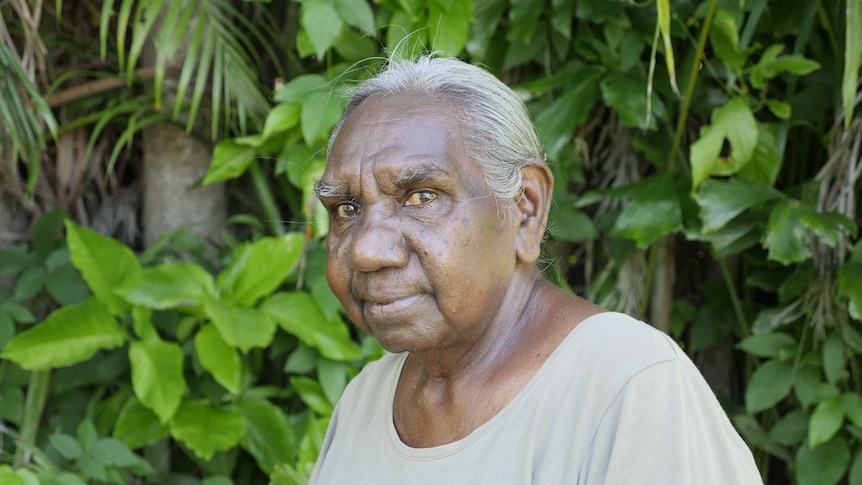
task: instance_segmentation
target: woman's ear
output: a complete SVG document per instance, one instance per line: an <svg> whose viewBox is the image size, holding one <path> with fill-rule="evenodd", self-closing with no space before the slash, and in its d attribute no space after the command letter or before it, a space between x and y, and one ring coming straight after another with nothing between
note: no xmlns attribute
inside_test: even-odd
<svg viewBox="0 0 862 485"><path fill-rule="evenodd" d="M523 192L517 204L520 227L516 242L516 254L520 262L531 264L538 260L545 231L552 197L554 181L549 167L540 160L523 167Z"/></svg>

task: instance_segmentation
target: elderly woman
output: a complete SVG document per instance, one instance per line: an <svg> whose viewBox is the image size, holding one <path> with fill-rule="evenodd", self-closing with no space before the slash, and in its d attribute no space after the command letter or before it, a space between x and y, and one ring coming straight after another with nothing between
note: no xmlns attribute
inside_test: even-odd
<svg viewBox="0 0 862 485"><path fill-rule="evenodd" d="M537 267L554 181L526 108L513 92L486 71L454 59L425 57L395 64L358 87L330 141L327 167L315 190L330 214L326 279L356 326L372 334L389 353L363 370L348 386L334 413L311 482L318 484L608 484L738 484L761 483L753 459L698 370L670 338L649 326L624 315L603 310L550 284Z"/></svg>

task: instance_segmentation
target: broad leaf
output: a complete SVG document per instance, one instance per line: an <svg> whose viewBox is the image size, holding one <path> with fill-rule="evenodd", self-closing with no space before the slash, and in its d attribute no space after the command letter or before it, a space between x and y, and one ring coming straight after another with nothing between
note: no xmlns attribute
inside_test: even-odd
<svg viewBox="0 0 862 485"><path fill-rule="evenodd" d="M799 485L836 485L846 471L850 461L850 449L842 437L836 436L829 441L813 448L805 444L798 449L796 457L796 478Z"/></svg>
<svg viewBox="0 0 862 485"><path fill-rule="evenodd" d="M747 56L739 50L739 29L733 15L724 9L717 9L712 25L709 31L710 44L715 53L728 68L730 70L738 74L741 70Z"/></svg>
<svg viewBox="0 0 862 485"><path fill-rule="evenodd" d="M319 382L309 378L295 376L290 378L291 386L296 390L303 402L316 413L322 416L330 416L333 410L333 405L326 396Z"/></svg>
<svg viewBox="0 0 862 485"><path fill-rule="evenodd" d="M742 340L736 347L750 354L761 357L774 358L779 357L781 349L795 348L798 343L795 337L781 332L770 333L750 336Z"/></svg>
<svg viewBox="0 0 862 485"><path fill-rule="evenodd" d="M211 164L202 182L204 186L238 177L243 174L255 159L256 153L256 149L253 147L242 145L231 139L219 141L214 150Z"/></svg>
<svg viewBox="0 0 862 485"><path fill-rule="evenodd" d="M348 24L359 29L365 33L373 33L375 26L374 13L366 0L335 0L334 5L339 17Z"/></svg>
<svg viewBox="0 0 862 485"><path fill-rule="evenodd" d="M731 220L746 210L770 200L782 197L781 193L770 186L760 183L737 178L732 178L727 180L716 180L712 179L704 180L694 195L694 199L700 207L700 217L703 223L701 231L706 234L714 232L720 229Z"/></svg>
<svg viewBox="0 0 862 485"><path fill-rule="evenodd" d="M760 60L751 70L750 75L750 79L753 86L758 89L763 89L766 85L766 81L786 72L798 75L806 75L818 69L820 65L818 62L807 59L800 55L781 56L777 55L782 51L782 45L773 45L768 48Z"/></svg>
<svg viewBox="0 0 862 485"><path fill-rule="evenodd" d="M473 11L473 0L454 0L447 6L442 6L441 0L430 0L428 7L428 28L433 50L445 52L453 56L460 54L469 39L470 27Z"/></svg>
<svg viewBox="0 0 862 485"><path fill-rule="evenodd" d="M264 348L272 342L276 328L276 323L266 312L257 309L243 307L212 298L207 300L205 304L205 312L218 330L224 341L231 346L240 349L243 353L247 352L252 348Z"/></svg>
<svg viewBox="0 0 862 485"><path fill-rule="evenodd" d="M808 434L808 444L813 448L828 441L836 434L843 424L844 416L844 409L839 400L835 399L828 399L819 403L815 409L810 419Z"/></svg>
<svg viewBox="0 0 862 485"><path fill-rule="evenodd" d="M269 401L261 400L244 399L237 402L236 410L244 417L245 427L245 434L242 440L242 446L254 457L261 469L270 474L276 465L282 463L294 463L295 452L291 437L293 433L284 415L280 409Z"/></svg>
<svg viewBox="0 0 862 485"><path fill-rule="evenodd" d="M171 343L158 340L131 342L129 349L129 358L131 365L132 386L139 401L157 415L161 423L165 423L170 420L179 406L186 389L186 384L183 374L183 352L181 347L175 343Z"/></svg>
<svg viewBox="0 0 862 485"><path fill-rule="evenodd" d="M738 176L751 181L763 183L771 186L775 184L779 172L782 166L782 158L777 137L775 133L780 129L780 125L774 124L757 123L757 141L752 158L749 163L743 166L738 172Z"/></svg>
<svg viewBox="0 0 862 485"><path fill-rule="evenodd" d="M599 95L599 82L602 77L600 73L585 69L584 74L578 77L575 85L569 89L549 106L536 116L535 122L543 145L552 159L562 147L573 135L575 128L584 121Z"/></svg>
<svg viewBox="0 0 862 485"><path fill-rule="evenodd" d="M282 86L276 93L274 97L275 101L281 103L295 102L304 103L312 93L322 89L326 86L327 82L323 76L315 74L305 74L297 77Z"/></svg>
<svg viewBox="0 0 862 485"><path fill-rule="evenodd" d="M245 434L244 417L237 412L218 409L200 401L185 401L177 411L169 425L171 435L183 443L202 459L209 460L216 452L230 449L239 444Z"/></svg>
<svg viewBox="0 0 862 485"><path fill-rule="evenodd" d="M150 445L168 436L168 427L160 422L157 415L142 405L136 398L132 397L126 403L121 410L113 430L113 437L125 443L131 449L141 448Z"/></svg>
<svg viewBox="0 0 862 485"><path fill-rule="evenodd" d="M711 174L731 175L736 173L751 161L758 141L758 126L745 97L735 97L722 106L714 110L712 116L712 124L702 128L700 137L692 144L690 153L692 169L692 189L696 189L699 184ZM727 157L719 158L725 138L729 142L731 149L730 153Z"/></svg>
<svg viewBox="0 0 862 485"><path fill-rule="evenodd" d="M646 248L662 236L682 229L682 212L678 197L679 189L672 173L665 172L644 179L626 188L632 199L623 209L616 221L610 235L625 237L635 241L640 248Z"/></svg>
<svg viewBox="0 0 862 485"><path fill-rule="evenodd" d="M293 232L280 237L262 238L253 243L243 245L235 250L233 260L228 267L224 269L217 279L217 285L226 300L241 306L252 306L263 296L272 293L290 273L298 261L305 241L302 234Z"/></svg>
<svg viewBox="0 0 862 485"><path fill-rule="evenodd" d="M110 314L106 306L98 300L93 299L86 303L62 308L53 312L40 324L15 336L8 344L0 356L14 362L24 369L35 370L61 367L88 360L99 350L115 348L126 342L127 335Z"/></svg>
<svg viewBox="0 0 862 485"><path fill-rule="evenodd" d="M326 52L332 45L339 34L343 26L343 22L333 5L331 0L303 0L300 12L302 25L315 50L315 53L319 59L323 59Z"/></svg>
<svg viewBox="0 0 862 485"><path fill-rule="evenodd" d="M829 383L835 384L838 380L844 368L845 356L844 342L842 336L837 332L832 332L825 341L822 348L823 366L824 372Z"/></svg>
<svg viewBox="0 0 862 485"><path fill-rule="evenodd" d="M116 315L122 314L128 309L129 305L114 293L114 289L130 274L140 271L140 265L135 255L131 249L115 240L83 228L70 221L66 221L67 239L71 260L89 286L95 296L106 304L111 312Z"/></svg>
<svg viewBox="0 0 862 485"><path fill-rule="evenodd" d="M845 414L849 421L853 423L858 427L862 428L862 396L854 392L846 392L841 397L841 404Z"/></svg>
<svg viewBox="0 0 862 485"><path fill-rule="evenodd" d="M862 321L862 263L856 262L848 262L841 266L838 272L838 280L839 294L849 299L848 308L849 315L858 321Z"/></svg>
<svg viewBox="0 0 862 485"><path fill-rule="evenodd" d="M302 135L307 144L311 145L318 141L328 139L330 131L340 119L344 108L348 100L345 96L340 95L334 89L322 89L309 94L303 104L303 108L300 117Z"/></svg>
<svg viewBox="0 0 862 485"><path fill-rule="evenodd" d="M195 349L202 366L212 375L215 380L233 394L238 395L241 389L242 365L236 350L225 341L214 325L206 324L198 331L195 337Z"/></svg>
<svg viewBox="0 0 862 485"><path fill-rule="evenodd" d="M796 201L785 201L778 204L773 210L770 216L767 231L764 237L763 244L768 250L768 258L785 265L802 262L811 256L807 245L808 239L808 234L801 222L802 217L811 211L810 207Z"/></svg>
<svg viewBox="0 0 862 485"><path fill-rule="evenodd" d="M189 263L173 263L147 268L128 277L116 288L115 292L131 303L153 309L167 309L182 306L196 307L201 304L205 296L215 294L215 287L212 276L200 267Z"/></svg>
<svg viewBox="0 0 862 485"><path fill-rule="evenodd" d="M299 121L302 105L297 102L279 103L271 110L266 119L263 130L262 138L266 139L277 133L287 130L295 126Z"/></svg>
<svg viewBox="0 0 862 485"><path fill-rule="evenodd" d="M600 85L604 102L618 113L620 119L625 125L639 128L643 130L654 130L658 127L657 120L665 117L666 113L664 105L654 93L651 105L652 114L648 117L647 86L645 80L619 74L607 76Z"/></svg>
<svg viewBox="0 0 862 485"><path fill-rule="evenodd" d="M790 392L793 376L793 366L792 362L769 360L756 369L752 375L746 389L745 396L746 408L749 414L760 412L773 406L785 398Z"/></svg>
<svg viewBox="0 0 862 485"><path fill-rule="evenodd" d="M769 433L770 437L776 442L783 445L790 446L798 445L806 438L810 419L808 413L800 409L796 409L782 416Z"/></svg>
<svg viewBox="0 0 862 485"><path fill-rule="evenodd" d="M842 214L835 212L830 212L820 213L812 210L805 213L801 219L801 223L806 227L812 230L825 245L835 248L842 236L856 238L858 234L858 229L855 222Z"/></svg>
<svg viewBox="0 0 862 485"><path fill-rule="evenodd" d="M309 294L302 292L292 292L290 293L278 293L266 299L261 305L261 309L277 321L280 326L287 332L294 335L307 345L318 349L324 357L339 361L345 361L357 359L361 354L355 342L351 340L347 326L336 316L330 319L325 318L323 313Z"/></svg>

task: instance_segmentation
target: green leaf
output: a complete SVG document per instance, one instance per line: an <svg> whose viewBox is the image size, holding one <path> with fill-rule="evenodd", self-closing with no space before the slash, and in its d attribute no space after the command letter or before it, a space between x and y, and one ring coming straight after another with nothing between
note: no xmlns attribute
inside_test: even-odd
<svg viewBox="0 0 862 485"><path fill-rule="evenodd" d="M221 336L230 346L238 348L245 353L252 348L265 348L272 342L276 328L276 324L268 314L258 309L242 307L223 301L212 298L205 302L205 312L218 330Z"/></svg>
<svg viewBox="0 0 862 485"><path fill-rule="evenodd" d="M441 6L441 0L430 0L428 6L428 21L427 26L432 42L432 50L448 53L451 57L460 54L469 39L470 27L473 11L473 0L453 0L448 8Z"/></svg>
<svg viewBox="0 0 862 485"><path fill-rule="evenodd" d="M734 218L746 210L768 201L782 197L781 193L770 186L760 183L737 178L732 178L725 180L708 179L702 182L693 197L700 207L700 217L703 223L701 230L704 234L715 232L723 227Z"/></svg>
<svg viewBox="0 0 862 485"><path fill-rule="evenodd" d="M323 59L326 52L332 45L339 34L343 26L343 21L330 1L324 0L304 0L302 4L300 12L301 18L301 23L313 46L318 59Z"/></svg>
<svg viewBox="0 0 862 485"><path fill-rule="evenodd" d="M242 365L235 349L226 342L214 325L206 324L198 331L195 337L195 348L202 367L208 371L216 381L233 394L238 395L241 389Z"/></svg>
<svg viewBox="0 0 862 485"><path fill-rule="evenodd" d="M769 219L767 231L764 237L763 244L768 250L768 259L779 262L785 265L802 262L811 257L807 244L808 240L808 234L801 222L802 217L811 211L810 207L797 201L781 201L773 210Z"/></svg>
<svg viewBox="0 0 862 485"><path fill-rule="evenodd" d="M798 445L805 439L808 433L808 427L810 419L808 413L800 409L796 409L781 417L769 433L770 437L776 442L783 445L790 446Z"/></svg>
<svg viewBox="0 0 862 485"><path fill-rule="evenodd" d="M770 125L763 123L758 123L757 126L758 131L757 142L751 161L739 170L738 176L745 179L773 186L775 183L782 165L782 157L775 132L779 129L777 124Z"/></svg>
<svg viewBox="0 0 862 485"><path fill-rule="evenodd" d="M274 96L274 100L280 103L298 102L304 104L312 93L322 89L326 86L327 82L323 76L315 74L303 74L293 79L281 87Z"/></svg>
<svg viewBox="0 0 862 485"><path fill-rule="evenodd" d="M773 406L785 398L790 392L793 376L793 366L791 362L773 360L769 360L755 370L747 386L745 396L746 408L749 414L754 414L769 408Z"/></svg>
<svg viewBox="0 0 862 485"><path fill-rule="evenodd" d="M734 15L723 9L717 9L709 33L710 44L714 52L731 71L738 73L740 72L747 56L739 50L739 30Z"/></svg>
<svg viewBox="0 0 862 485"><path fill-rule="evenodd" d="M148 446L168 436L168 427L160 422L158 416L140 403L137 398L131 397L126 403L121 410L113 431L113 437L123 442L130 448L134 449Z"/></svg>
<svg viewBox="0 0 862 485"><path fill-rule="evenodd" d="M618 113L623 124L645 130L654 130L658 127L657 120L666 117L666 112L663 104L657 96L653 95L652 104L653 116L647 116L648 105L647 100L647 88L646 81L642 79L636 79L622 74L605 76L600 86L604 102Z"/></svg>
<svg viewBox="0 0 862 485"><path fill-rule="evenodd" d="M816 234L824 244L832 248L836 247L843 234L849 235L854 239L858 236L858 229L855 222L842 214L835 212L831 212L819 213L812 210L805 213L801 219L801 223Z"/></svg>
<svg viewBox="0 0 862 485"><path fill-rule="evenodd" d="M158 340L148 340L146 341L132 342L129 347L129 358L131 365L131 373L132 385L137 397L143 405L152 410L163 424L170 420L179 406L186 389L186 384L183 374L183 352L181 347L175 343L171 343Z"/></svg>
<svg viewBox="0 0 862 485"><path fill-rule="evenodd" d="M0 304L0 314L8 315L12 321L23 324L30 324L36 322L36 317L29 308L15 301L8 301Z"/></svg>
<svg viewBox="0 0 862 485"><path fill-rule="evenodd" d="M856 456L851 465L848 480L848 485L862 485L862 451L859 451Z"/></svg>
<svg viewBox="0 0 862 485"><path fill-rule="evenodd" d="M99 438L89 451L87 452L105 466L124 468L132 467L140 462L140 458L134 453L122 442L113 438Z"/></svg>
<svg viewBox="0 0 862 485"><path fill-rule="evenodd" d="M340 18L350 25L359 29L365 33L373 33L375 26L374 13L366 0L335 0L334 6Z"/></svg>
<svg viewBox="0 0 862 485"><path fill-rule="evenodd" d="M549 232L557 239L573 242L577 242L598 237L598 231L593 222L587 214L575 208L573 197L567 192L555 196L550 215L548 225Z"/></svg>
<svg viewBox="0 0 862 485"><path fill-rule="evenodd" d="M299 121L302 105L296 102L280 103L272 109L268 115L265 122L262 135L264 139L267 139L275 134L289 129L295 126Z"/></svg>
<svg viewBox="0 0 862 485"><path fill-rule="evenodd" d="M309 94L307 99L303 104L301 115L301 129L304 141L310 145L319 140L328 139L330 131L340 119L348 99L331 90L320 90Z"/></svg>
<svg viewBox="0 0 862 485"><path fill-rule="evenodd" d="M862 61L862 0L848 0L846 3L844 69L842 80L842 104L844 112L844 129L849 130L854 114L854 108L856 101L859 72Z"/></svg>
<svg viewBox="0 0 862 485"><path fill-rule="evenodd" d="M114 289L129 275L140 271L140 265L135 255L131 249L115 240L83 228L70 221L66 221L67 239L71 260L98 299L105 302L112 314L121 315L128 310L129 305L114 293Z"/></svg>
<svg viewBox="0 0 862 485"><path fill-rule="evenodd" d="M179 408L170 423L169 427L172 436L186 445L197 455L204 460L209 460L218 451L225 451L238 445L245 434L244 417L237 412L218 409L200 401L186 401Z"/></svg>
<svg viewBox="0 0 862 485"><path fill-rule="evenodd" d="M773 99L765 99L764 102L768 109L778 118L783 120L787 120L791 118L792 110L791 105L787 102L779 100Z"/></svg>
<svg viewBox="0 0 862 485"><path fill-rule="evenodd" d="M754 335L744 338L736 347L752 355L769 358L775 358L779 357L780 351L787 348L795 348L798 343L796 338L790 335L779 332L767 333L769 334Z"/></svg>
<svg viewBox="0 0 862 485"><path fill-rule="evenodd" d="M75 437L64 433L54 433L49 436L49 443L62 457L68 460L74 460L81 456L83 450Z"/></svg>
<svg viewBox="0 0 862 485"><path fill-rule="evenodd" d="M796 457L796 479L800 485L833 485L837 484L846 471L850 461L850 451L846 442L839 436L835 436L829 441L813 448L805 444L798 449Z"/></svg>
<svg viewBox="0 0 862 485"><path fill-rule="evenodd" d="M322 355L333 360L342 361L354 360L362 356L355 342L351 340L347 326L336 316L330 319L325 318L322 311L308 293L300 292L283 292L275 294L268 298L262 303L260 308L269 315L287 332L294 335L307 345L318 349Z"/></svg>
<svg viewBox="0 0 862 485"><path fill-rule="evenodd" d="M838 272L838 289L839 295L848 298L848 311L851 317L858 321L862 321L862 263L856 262L847 262L842 265Z"/></svg>
<svg viewBox="0 0 862 485"><path fill-rule="evenodd" d="M317 372L318 380L326 397L329 402L334 403L338 402L348 382L348 364L341 362L336 362L320 356L317 360Z"/></svg>
<svg viewBox="0 0 862 485"><path fill-rule="evenodd" d="M806 75L820 68L820 63L805 58L801 55L778 56L783 47L779 45L774 45L768 48L760 60L750 71L750 80L753 86L758 89L763 89L766 85L766 81L786 72L798 75Z"/></svg>
<svg viewBox="0 0 862 485"><path fill-rule="evenodd" d="M861 428L862 428L862 396L854 392L846 392L841 397L841 402L844 412L850 422Z"/></svg>
<svg viewBox="0 0 862 485"><path fill-rule="evenodd" d="M172 263L148 268L130 275L114 291L128 302L152 309L167 309L182 306L199 306L207 295L215 294L215 287L212 276L199 266L189 263Z"/></svg>
<svg viewBox="0 0 862 485"><path fill-rule="evenodd" d="M758 141L758 125L748 105L747 99L743 97L736 97L727 102L724 106L715 109L712 114L712 124L702 128L700 138L691 145L692 185L693 191L709 174L731 175L736 173L751 161ZM725 158L719 158L725 138L729 142L731 150L729 155Z"/></svg>
<svg viewBox="0 0 862 485"><path fill-rule="evenodd" d="M291 385L297 392L305 404L316 413L322 416L330 416L333 410L333 405L327 398L319 382L309 378L295 376L290 378Z"/></svg>
<svg viewBox="0 0 862 485"><path fill-rule="evenodd" d="M86 303L62 308L53 312L40 324L15 336L8 344L0 356L11 361L28 370L37 370L61 367L88 360L99 350L115 348L123 344L127 338L126 334L99 300L93 299Z"/></svg>
<svg viewBox="0 0 862 485"><path fill-rule="evenodd" d="M570 88L565 93L537 115L535 121L542 143L552 159L572 136L576 127L585 121L600 92L599 83L602 77L601 73L585 68L583 74L577 78L576 84Z"/></svg>
<svg viewBox="0 0 862 485"><path fill-rule="evenodd" d="M91 294L85 281L77 270L70 264L61 266L53 271L49 270L45 283L45 288L47 292L55 301L64 306L82 303L90 298Z"/></svg>
<svg viewBox="0 0 862 485"><path fill-rule="evenodd" d="M293 232L280 237L262 238L251 244L244 244L235 250L232 262L217 278L216 284L226 300L241 306L252 306L263 296L272 293L291 272L298 261L304 244L303 234Z"/></svg>
<svg viewBox="0 0 862 485"><path fill-rule="evenodd" d="M819 403L815 409L811 417L808 432L808 444L813 448L828 441L836 434L843 424L844 416L844 410L840 402L836 399L828 399Z"/></svg>
<svg viewBox="0 0 862 485"><path fill-rule="evenodd" d="M293 463L295 459L295 451L291 439L292 431L284 415L280 409L269 401L261 400L244 399L237 402L237 411L243 416L245 425L245 434L242 440L242 446L255 458L259 467L267 473L272 473L276 465L283 463Z"/></svg>
<svg viewBox="0 0 862 485"><path fill-rule="evenodd" d="M635 241L640 248L646 248L662 236L682 229L682 212L678 196L679 190L671 172L662 172L637 182L625 188L626 192L631 194L632 201L626 205L618 216L610 235L624 237Z"/></svg>
<svg viewBox="0 0 862 485"><path fill-rule="evenodd" d="M835 384L838 380L844 368L845 357L844 346L844 342L840 334L836 332L832 332L824 343L822 350L823 362L823 368L828 382Z"/></svg>
<svg viewBox="0 0 862 485"><path fill-rule="evenodd" d="M793 385L795 394L797 398L805 408L816 402L819 396L819 387L822 382L822 376L819 367L815 367L810 365L802 365L798 368Z"/></svg>
<svg viewBox="0 0 862 485"><path fill-rule="evenodd" d="M236 140L228 139L219 142L214 149L211 164L201 183L204 186L238 177L243 174L255 159L256 153L256 148L239 144Z"/></svg>
<svg viewBox="0 0 862 485"><path fill-rule="evenodd" d="M773 439L770 434L765 432L755 417L744 414L737 414L732 416L732 421L735 427L749 445L761 449L782 460L788 461L793 457L790 453Z"/></svg>
<svg viewBox="0 0 862 485"><path fill-rule="evenodd" d="M15 282L13 298L17 301L21 302L25 302L29 300L41 291L45 285L47 277L47 271L42 267L36 266L28 268L21 273Z"/></svg>

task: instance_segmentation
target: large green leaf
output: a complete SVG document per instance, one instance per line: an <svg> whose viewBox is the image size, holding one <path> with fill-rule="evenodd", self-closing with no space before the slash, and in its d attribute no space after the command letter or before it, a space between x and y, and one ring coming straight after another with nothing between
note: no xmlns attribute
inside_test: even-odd
<svg viewBox="0 0 862 485"><path fill-rule="evenodd" d="M115 289L115 293L121 296L128 302L148 308L157 309L166 309L187 306L195 307L200 305L206 296L215 294L215 286L212 276L199 266L189 263L173 263L148 268L130 275Z"/></svg>
<svg viewBox="0 0 862 485"><path fill-rule="evenodd" d="M722 9L718 9L715 14L709 33L710 44L715 53L728 68L730 70L737 73L741 71L746 58L745 53L741 52L739 46L739 29L736 23L735 17L729 11Z"/></svg>
<svg viewBox="0 0 862 485"><path fill-rule="evenodd" d="M543 145L552 159L573 135L575 128L580 124L585 121L600 92L599 85L602 75L594 70L585 68L583 73L577 77L576 84L536 116L535 122Z"/></svg>
<svg viewBox="0 0 862 485"><path fill-rule="evenodd" d="M211 298L205 302L205 313L211 320L224 340L231 346L240 349L243 353L247 352L252 348L262 348L267 346L272 342L276 328L276 322L265 312L257 309L243 307L227 302Z"/></svg>
<svg viewBox="0 0 862 485"><path fill-rule="evenodd" d="M756 65L751 68L750 77L751 83L755 88L762 89L766 86L766 81L786 72L798 75L806 75L820 68L819 62L807 59L800 55L781 56L779 55L783 49L783 45L775 44L766 49L763 55Z"/></svg>
<svg viewBox="0 0 862 485"><path fill-rule="evenodd" d="M214 325L206 324L198 331L195 337L195 349L202 366L212 375L215 380L233 394L238 395L241 389L242 373L242 365L236 350L225 341Z"/></svg>
<svg viewBox="0 0 862 485"><path fill-rule="evenodd" d="M793 379L793 362L770 360L758 367L752 375L746 389L745 395L746 409L750 415L772 407L786 397L790 391Z"/></svg>
<svg viewBox="0 0 862 485"><path fill-rule="evenodd" d="M332 45L339 34L343 26L343 20L338 14L332 0L304 0L300 11L301 19L301 23L311 42L315 49L315 53L319 59L323 59L326 52Z"/></svg>
<svg viewBox="0 0 862 485"><path fill-rule="evenodd" d="M838 270L838 278L839 294L848 298L848 311L851 317L858 321L862 321L862 263L856 262L847 262Z"/></svg>
<svg viewBox="0 0 862 485"><path fill-rule="evenodd" d="M844 409L839 400L834 398L825 400L819 403L815 409L810 419L808 435L808 443L812 448L828 441L836 434L843 424L844 416Z"/></svg>
<svg viewBox="0 0 862 485"><path fill-rule="evenodd" d="M119 315L128 310L129 305L114 293L115 288L129 275L140 271L140 265L135 255L131 249L115 240L78 226L70 221L66 221L67 239L71 260L98 299L104 302L113 314Z"/></svg>
<svg viewBox="0 0 862 485"><path fill-rule="evenodd" d="M428 28L433 50L447 53L453 56L460 54L469 38L473 9L473 0L457 0L446 2L439 0L430 0L428 8Z"/></svg>
<svg viewBox="0 0 862 485"><path fill-rule="evenodd" d="M806 444L797 449L796 462L796 477L799 485L833 485L839 482L847 469L850 461L850 450L845 440L838 435L829 441L813 448Z"/></svg>
<svg viewBox="0 0 862 485"><path fill-rule="evenodd" d="M791 200L779 203L773 210L770 216L767 231L764 237L763 244L768 250L768 258L786 265L806 261L810 256L810 252L807 244L809 237L806 229L801 222L802 217L810 212L811 208L805 204Z"/></svg>
<svg viewBox="0 0 862 485"><path fill-rule="evenodd" d="M769 186L761 183L735 178L724 180L709 179L702 182L693 197L700 207L700 217L703 223L701 231L706 235L722 228L731 220L746 210L769 200L782 197L782 193Z"/></svg>
<svg viewBox="0 0 862 485"><path fill-rule="evenodd" d="M801 409L796 409L782 416L769 432L770 437L777 443L784 445L791 446L800 444L807 437L807 431L810 418L807 412Z"/></svg>
<svg viewBox="0 0 862 485"><path fill-rule="evenodd" d="M858 76L862 62L862 0L846 0L845 35L844 70L842 81L842 104L844 112L844 128L848 130L854 117L854 107L857 103Z"/></svg>
<svg viewBox="0 0 862 485"><path fill-rule="evenodd" d="M175 343L152 339L144 341L132 342L129 348L129 358L131 365L131 373L132 385L136 395L142 404L155 413L163 424L169 421L176 411L186 389L186 383L183 374L183 352L181 347Z"/></svg>
<svg viewBox="0 0 862 485"><path fill-rule="evenodd" d="M300 118L302 135L307 144L311 145L316 142L328 139L330 131L340 119L348 98L340 95L332 89L323 89L310 93L304 103Z"/></svg>
<svg viewBox="0 0 862 485"><path fill-rule="evenodd" d="M238 177L243 174L255 159L256 151L255 147L239 144L235 140L230 139L219 142L214 149L211 164L202 182L204 186Z"/></svg>
<svg viewBox="0 0 862 485"><path fill-rule="evenodd" d="M293 232L280 237L262 238L253 243L243 245L235 250L233 260L229 266L220 273L217 279L217 285L226 300L241 306L252 306L260 298L274 291L290 273L298 261L304 244L303 234Z"/></svg>
<svg viewBox="0 0 862 485"><path fill-rule="evenodd" d="M858 427L862 428L862 396L854 392L846 392L841 397L841 403L847 418Z"/></svg>
<svg viewBox="0 0 862 485"><path fill-rule="evenodd" d="M844 368L845 356L844 342L842 336L837 332L832 332L825 341L822 348L823 364L823 368L828 382L835 384L838 380Z"/></svg>
<svg viewBox="0 0 862 485"><path fill-rule="evenodd" d="M264 140L276 134L292 128L299 122L302 105L297 102L288 102L284 103L280 103L271 110L266 119L262 135Z"/></svg>
<svg viewBox="0 0 862 485"><path fill-rule="evenodd" d="M245 434L242 440L242 445L256 460L261 469L271 474L275 466L281 463L294 463L295 452L291 437L293 433L282 411L268 400L244 399L237 402L236 409L243 417L245 421Z"/></svg>
<svg viewBox="0 0 862 485"><path fill-rule="evenodd" d="M113 437L121 441L133 449L148 446L168 436L169 432L167 426L159 422L158 416L139 402L136 398L132 397L126 403L121 410L113 430Z"/></svg>
<svg viewBox="0 0 862 485"><path fill-rule="evenodd" d="M366 0L335 0L334 5L339 17L348 24L359 29L365 33L371 34L375 29L374 13Z"/></svg>
<svg viewBox="0 0 862 485"><path fill-rule="evenodd" d="M345 361L359 358L361 354L355 342L351 340L347 326L336 316L330 319L325 318L324 314L309 294L302 292L285 292L275 294L265 300L261 305L261 309L277 321L280 326L287 332L294 335L307 345L318 349L324 356L337 361Z"/></svg>
<svg viewBox="0 0 862 485"><path fill-rule="evenodd" d="M330 416L333 410L333 405L326 396L319 382L309 378L299 376L295 376L290 378L291 385L297 392L305 404L309 406L313 411L322 416Z"/></svg>
<svg viewBox="0 0 862 485"><path fill-rule="evenodd" d="M653 94L651 105L652 114L648 117L647 86L645 80L619 74L607 76L601 83L600 87L605 104L611 106L618 114L621 120L625 125L639 128L643 130L654 130L658 127L657 120L662 119L666 116L664 105L658 97Z"/></svg>
<svg viewBox="0 0 862 485"><path fill-rule="evenodd" d="M169 425L171 435L183 443L202 459L208 460L218 451L224 451L239 445L245 433L245 421L242 415L235 411L224 410L215 408L202 401L186 401L180 406Z"/></svg>
<svg viewBox="0 0 862 485"><path fill-rule="evenodd" d="M692 190L696 189L699 184L711 174L731 175L737 172L750 162L758 141L758 130L756 121L745 97L735 97L722 106L714 110L712 116L712 124L702 127L700 137L691 146L690 159L692 170ZM731 149L730 154L726 157L720 158L722 148L725 138L729 142Z"/></svg>
<svg viewBox="0 0 862 485"><path fill-rule="evenodd" d="M15 336L8 344L0 356L14 362L24 369L35 370L61 367L88 360L99 350L118 347L126 341L127 335L110 314L106 306L99 300L93 299L85 303L62 308L53 312L40 324Z"/></svg>
<svg viewBox="0 0 862 485"><path fill-rule="evenodd" d="M682 212L679 200L679 189L678 185L670 172L663 172L644 179L625 188L625 192L631 195L631 201L627 203L618 217L610 234L624 237L635 241L640 248L646 248L660 237L682 229Z"/></svg>
<svg viewBox="0 0 862 485"><path fill-rule="evenodd" d="M324 89L327 83L326 79L322 76L317 74L303 74L291 80L282 86L276 93L274 97L275 101L281 103L295 102L304 103L313 92Z"/></svg>
<svg viewBox="0 0 862 485"><path fill-rule="evenodd" d="M757 141L752 158L749 163L743 166L738 172L738 176L745 179L773 186L775 183L782 165L782 158L778 141L775 131L780 130L780 125L776 124L757 123L758 134L757 135Z"/></svg>
<svg viewBox="0 0 862 485"><path fill-rule="evenodd" d="M803 225L814 232L823 243L830 247L834 248L842 238L848 235L854 239L858 236L858 228L856 224L853 220L838 212L818 212L811 210L803 214L800 220Z"/></svg>
<svg viewBox="0 0 862 485"><path fill-rule="evenodd" d="M778 332L767 333L767 334L754 335L744 338L736 347L752 355L770 358L778 358L783 349L794 348L798 345L797 339L789 334Z"/></svg>

